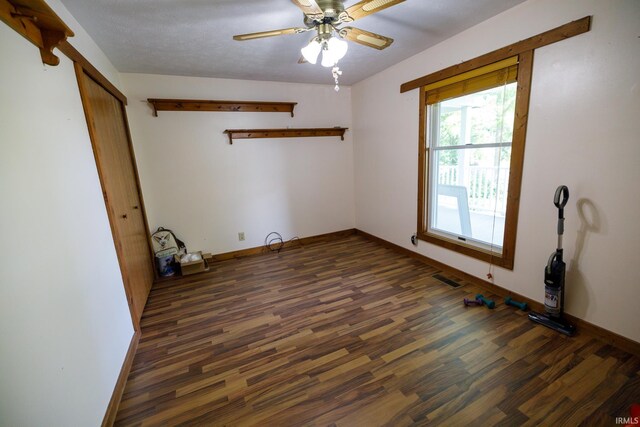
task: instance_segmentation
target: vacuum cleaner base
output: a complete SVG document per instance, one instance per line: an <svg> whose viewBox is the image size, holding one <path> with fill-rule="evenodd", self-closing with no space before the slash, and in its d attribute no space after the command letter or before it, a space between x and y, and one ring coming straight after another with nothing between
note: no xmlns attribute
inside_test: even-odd
<svg viewBox="0 0 640 427"><path fill-rule="evenodd" d="M575 325L573 325L561 318L556 319L552 318L548 315L535 312L530 312L528 316L530 320L539 323L565 335L569 336L573 336L576 330Z"/></svg>

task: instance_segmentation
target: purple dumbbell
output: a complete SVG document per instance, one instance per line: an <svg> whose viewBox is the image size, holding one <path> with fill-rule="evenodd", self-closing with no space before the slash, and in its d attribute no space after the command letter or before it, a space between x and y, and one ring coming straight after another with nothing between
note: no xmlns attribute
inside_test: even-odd
<svg viewBox="0 0 640 427"><path fill-rule="evenodd" d="M481 306L485 303L480 299L476 298L475 300L467 299L469 298L464 298L464 300L463 301L465 306Z"/></svg>

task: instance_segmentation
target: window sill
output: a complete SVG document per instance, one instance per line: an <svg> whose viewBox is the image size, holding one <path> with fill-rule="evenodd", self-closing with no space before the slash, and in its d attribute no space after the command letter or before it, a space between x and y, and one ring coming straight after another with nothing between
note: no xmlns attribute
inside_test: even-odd
<svg viewBox="0 0 640 427"><path fill-rule="evenodd" d="M513 256L510 257L504 253L502 254L492 253L489 251L485 250L451 239L444 238L444 237L424 232L419 232L417 237L421 240L471 257L483 261L502 267L509 270L513 270L514 265L513 260Z"/></svg>

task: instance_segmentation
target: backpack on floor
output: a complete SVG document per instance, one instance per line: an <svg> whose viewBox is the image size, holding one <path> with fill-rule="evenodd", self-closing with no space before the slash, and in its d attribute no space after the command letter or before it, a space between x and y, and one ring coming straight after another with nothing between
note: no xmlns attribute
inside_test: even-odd
<svg viewBox="0 0 640 427"><path fill-rule="evenodd" d="M183 249L186 253L186 245L180 240L179 240L171 230L160 227L151 236L152 245L156 257L167 257L176 254Z"/></svg>

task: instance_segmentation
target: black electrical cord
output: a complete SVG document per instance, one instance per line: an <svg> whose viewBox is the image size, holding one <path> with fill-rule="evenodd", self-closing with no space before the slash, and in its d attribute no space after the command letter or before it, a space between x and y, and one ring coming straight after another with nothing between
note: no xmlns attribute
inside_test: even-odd
<svg viewBox="0 0 640 427"><path fill-rule="evenodd" d="M286 244L296 241L302 246L299 236L296 236L285 242L281 234L277 232L270 232L265 238L265 243L264 245L267 250L274 252L280 252L284 248Z"/></svg>
<svg viewBox="0 0 640 427"><path fill-rule="evenodd" d="M284 241L282 237L279 233L275 232L270 232L265 238L265 247L271 251L275 251L280 252L280 251L284 245ZM277 247L273 246L275 241L278 245ZM275 237L269 238L273 235L275 235Z"/></svg>

